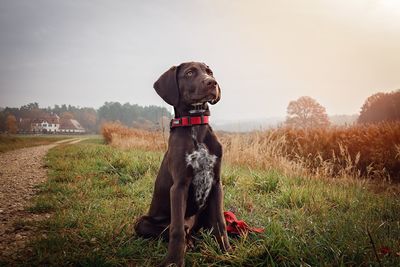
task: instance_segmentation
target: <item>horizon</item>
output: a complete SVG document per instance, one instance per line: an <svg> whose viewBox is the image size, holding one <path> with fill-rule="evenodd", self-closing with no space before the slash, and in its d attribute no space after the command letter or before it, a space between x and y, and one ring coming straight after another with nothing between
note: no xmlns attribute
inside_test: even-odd
<svg viewBox="0 0 400 267"><path fill-rule="evenodd" d="M147 105L141 105L137 103L124 102L114 101L106 101L101 105L97 107L91 106L81 106L68 103L48 105L49 106L41 106L39 102L35 101L36 102L26 103L19 106L0 106L0 110L3 110L7 108L20 108L23 106L37 103L39 107L39 109L52 109L56 106L60 107L64 105L68 107L69 106L70 106L81 109L82 108L92 108L96 110L96 111L107 103L109 103L116 102L121 104L122 105L127 104L134 105L138 105L142 107L148 107L153 106L160 107L162 108L166 106L162 105L151 104ZM287 114L284 115L280 116L278 116L278 115L266 117L257 117L247 118L251 120L266 119L271 119L282 118L287 116ZM359 111L358 113L348 114L326 114L330 117L337 116L352 116L359 115ZM212 113L212 108L214 107L210 105L209 104L211 113ZM172 112L169 110L173 116L173 109ZM222 119L223 121L226 119Z"/></svg>
<svg viewBox="0 0 400 267"><path fill-rule="evenodd" d="M236 132L248 132L256 130L263 130L278 127L286 122L287 116L256 117L244 119L214 119L211 113L212 118L211 123L215 130L219 131ZM335 114L333 115L327 114L331 125L337 126L353 124L359 116L359 114ZM47 109L55 109L56 105L60 108L65 105L66 107L71 106L78 109L85 108L92 108L98 113L101 107L97 108L91 107L84 107L76 106L68 104L55 104L55 105L46 107L41 107L39 103L30 103L33 104L38 104L39 108L45 111L45 113ZM140 107L148 107L153 106L163 108L163 107L155 105L144 106L138 105ZM134 103L127 103L118 103L122 105L126 104L135 105ZM46 115L50 115L54 113L52 111ZM6 107L9 108L22 108L20 107ZM0 107L1 112L5 107ZM62 113L58 113L58 115L62 116ZM124 124L123 122L121 123L128 126L130 125ZM173 116L173 112L170 114Z"/></svg>
<svg viewBox="0 0 400 267"><path fill-rule="evenodd" d="M257 118L285 117L289 102L303 96L310 96L323 106L330 116L359 114L362 105L368 96L378 92L391 92L400 88L400 77L397 72L400 67L400 34L400 3L393 0L344 2L303 0L295 3L288 1L255 1L250 4L246 2L216 1L196 1L184 4L177 1L144 3L140 2L76 1L41 1L2 1L0 8L0 58L0 107L18 107L34 102L47 107L62 102L76 106L98 108L106 102L115 102L137 104L143 106L161 106L173 111L155 92L152 86L155 80L172 65L191 60L206 62L213 70L222 90L221 102L210 108L215 121L225 121L232 117L238 120Z"/></svg>

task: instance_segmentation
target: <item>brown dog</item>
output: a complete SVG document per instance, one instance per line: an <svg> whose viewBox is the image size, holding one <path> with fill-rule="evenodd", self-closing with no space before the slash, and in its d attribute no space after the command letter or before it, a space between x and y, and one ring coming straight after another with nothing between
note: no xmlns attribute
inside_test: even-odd
<svg viewBox="0 0 400 267"><path fill-rule="evenodd" d="M171 122L171 130L168 148L161 165L155 184L153 196L148 215L141 217L136 224L135 229L137 234L143 237L163 237L169 241L168 253L162 265L176 264L178 266L184 266L184 254L187 246L190 242L190 235L201 228L211 229L222 250L226 251L230 249L223 212L223 192L220 177L222 153L222 147L208 123L208 117L210 113L207 103L215 104L220 100L221 92L210 68L203 63L189 62L169 69L155 82L154 87L157 93L169 104L174 106L175 118Z"/></svg>

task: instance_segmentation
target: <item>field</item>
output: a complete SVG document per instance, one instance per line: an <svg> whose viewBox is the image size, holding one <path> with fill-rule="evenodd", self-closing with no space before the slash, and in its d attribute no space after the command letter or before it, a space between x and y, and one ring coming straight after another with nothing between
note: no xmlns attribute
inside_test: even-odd
<svg viewBox="0 0 400 267"><path fill-rule="evenodd" d="M54 136L44 135L40 136L22 135L6 135L0 134L0 153L12 150L21 148L48 144L67 138L66 136L60 136L58 135Z"/></svg>
<svg viewBox="0 0 400 267"><path fill-rule="evenodd" d="M217 244L206 231L198 235L195 250L187 252L186 266L319 266L398 266L400 261L400 213L399 190L397 185L390 185L388 181L372 182L347 175L334 178L323 178L321 173L307 172L300 163L291 161L281 155L268 164L247 165L228 145L222 173L225 195L225 209L233 211L252 226L265 228L265 234L248 234L240 238L230 238L235 250L229 254L220 253ZM142 140L131 140L129 147L121 148L103 144L101 139L92 139L73 145L61 145L51 150L47 157L47 166L49 170L49 180L40 187L40 193L30 208L30 212L51 214L50 218L37 224L39 232L32 244L32 253L26 256L30 265L43 266L77 265L84 266L154 266L161 261L166 252L166 243L158 240L146 240L137 237L133 230L134 221L148 210L154 179L160 164L164 141L162 134L152 133L148 139L159 137L157 145L150 146L145 141L147 135L141 131ZM278 151L266 150L259 157L268 158ZM29 226L30 222L20 221L20 227ZM254 145L246 148L259 149ZM234 138L249 138L248 135ZM229 137L221 135L222 140Z"/></svg>
<svg viewBox="0 0 400 267"><path fill-rule="evenodd" d="M349 127L332 127L325 129L313 129L307 130L287 128L281 128L264 131L257 131L245 134L217 133L224 148L224 161L228 161L230 164L253 168L269 169L278 170L286 174L297 175L303 175L326 178L365 178L388 182L400 182L400 122L369 125L357 125ZM168 133L152 132L128 128L116 123L103 124L102 132L106 142L112 146L123 149L139 148L144 150L165 151L167 147Z"/></svg>

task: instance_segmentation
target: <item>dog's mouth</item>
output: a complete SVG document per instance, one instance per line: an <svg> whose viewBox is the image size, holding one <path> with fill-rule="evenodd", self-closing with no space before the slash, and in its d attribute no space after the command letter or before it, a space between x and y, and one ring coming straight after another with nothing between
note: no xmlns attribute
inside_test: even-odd
<svg viewBox="0 0 400 267"><path fill-rule="evenodd" d="M195 107L201 106L208 102L210 103L214 103L212 102L216 101L216 97L214 96L208 96L201 99L197 100L196 100L191 104L194 108Z"/></svg>
<svg viewBox="0 0 400 267"><path fill-rule="evenodd" d="M218 96L217 94L213 94L211 93L204 97L194 100L192 104L190 105L195 106L203 105L208 102L210 103L214 103L217 100Z"/></svg>
<svg viewBox="0 0 400 267"><path fill-rule="evenodd" d="M214 104L216 103L218 98L219 98L219 94L218 85L216 85L215 88L205 88L198 91L206 93L204 94L198 94L192 95L192 101L191 105L194 107L203 105L206 103Z"/></svg>
<svg viewBox="0 0 400 267"><path fill-rule="evenodd" d="M198 107L204 105L205 102L198 102L191 104L193 107Z"/></svg>

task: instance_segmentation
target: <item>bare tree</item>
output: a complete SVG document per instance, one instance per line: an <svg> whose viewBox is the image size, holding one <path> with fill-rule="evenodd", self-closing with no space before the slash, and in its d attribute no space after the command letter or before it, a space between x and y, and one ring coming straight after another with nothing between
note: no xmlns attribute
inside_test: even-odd
<svg viewBox="0 0 400 267"><path fill-rule="evenodd" d="M321 105L314 99L307 96L303 96L295 101L290 102L287 108L287 112L286 125L293 127L306 129L311 128L315 128L328 127L330 124L328 117L326 113L326 109Z"/></svg>

